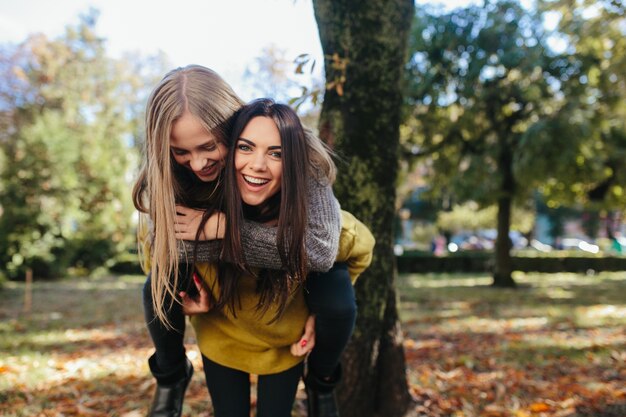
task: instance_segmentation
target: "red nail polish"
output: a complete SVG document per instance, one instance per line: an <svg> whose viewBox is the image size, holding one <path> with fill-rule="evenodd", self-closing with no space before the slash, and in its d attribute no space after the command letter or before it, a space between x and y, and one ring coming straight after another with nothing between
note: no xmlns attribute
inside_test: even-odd
<svg viewBox="0 0 626 417"><path fill-rule="evenodd" d="M300 344L302 346L300 347L305 347L307 344L308 343L306 339L303 339Z"/></svg>

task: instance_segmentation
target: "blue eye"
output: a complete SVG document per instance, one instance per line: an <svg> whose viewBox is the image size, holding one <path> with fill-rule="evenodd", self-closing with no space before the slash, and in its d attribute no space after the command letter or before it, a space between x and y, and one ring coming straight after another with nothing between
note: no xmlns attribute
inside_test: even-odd
<svg viewBox="0 0 626 417"><path fill-rule="evenodd" d="M275 158L280 159L282 157L282 153L279 151L273 151L269 153L269 155Z"/></svg>
<svg viewBox="0 0 626 417"><path fill-rule="evenodd" d="M245 144L238 144L237 147L238 150L245 151L251 151L251 147L249 145Z"/></svg>

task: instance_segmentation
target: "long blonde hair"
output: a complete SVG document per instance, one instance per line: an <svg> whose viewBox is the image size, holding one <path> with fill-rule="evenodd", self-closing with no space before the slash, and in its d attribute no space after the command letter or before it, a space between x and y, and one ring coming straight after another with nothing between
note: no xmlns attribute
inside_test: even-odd
<svg viewBox="0 0 626 417"><path fill-rule="evenodd" d="M197 118L206 130L228 147L229 133L228 124L234 112L242 106L243 102L216 72L196 64L169 71L153 90L148 100L145 119L146 134L143 163L136 183L133 190L133 202L139 211L147 214L153 226L152 231L151 254L142 254L149 259L152 281L151 289L155 313L166 326L171 326L165 311L172 306L165 306L165 298L169 293L172 304L177 299L178 273L179 266L178 249L174 228L176 216L175 206L177 201L185 200L186 184L182 184L173 169L176 165L170 150L170 136L173 124L187 111ZM145 221L145 216L139 216Z"/></svg>

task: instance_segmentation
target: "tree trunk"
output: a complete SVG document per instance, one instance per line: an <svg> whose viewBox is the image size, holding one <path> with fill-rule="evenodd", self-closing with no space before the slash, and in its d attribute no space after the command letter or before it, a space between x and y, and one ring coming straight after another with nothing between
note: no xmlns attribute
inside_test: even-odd
<svg viewBox="0 0 626 417"><path fill-rule="evenodd" d="M502 174L502 185L498 201L497 226L497 235L495 247L495 263L493 277L493 286L500 287L515 287L516 284L512 277L511 241L509 235L511 219L512 201L512 195L514 195L515 182L512 168L512 153L509 146L505 143L500 145L499 158L499 167Z"/></svg>
<svg viewBox="0 0 626 417"><path fill-rule="evenodd" d="M338 391L342 417L403 416L411 403L405 372L405 363L394 290L395 260L393 253L393 221L395 213L395 189L397 177L400 113L402 101L401 82L407 51L407 39L414 10L413 0L313 0L324 55L327 89L320 119L320 136L338 152L341 159L335 192L344 209L349 210L370 227L377 240L373 263L357 282L356 290L359 309L355 333L344 355L344 379Z"/></svg>
<svg viewBox="0 0 626 417"><path fill-rule="evenodd" d="M32 310L32 295L33 289L32 291L33 279L33 269L29 267L26 269L25 278L24 302L23 309L23 313L30 314Z"/></svg>

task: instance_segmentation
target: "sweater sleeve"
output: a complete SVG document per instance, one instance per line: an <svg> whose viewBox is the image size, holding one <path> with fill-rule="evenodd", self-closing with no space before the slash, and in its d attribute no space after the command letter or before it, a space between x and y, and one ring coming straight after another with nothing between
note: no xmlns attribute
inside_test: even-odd
<svg viewBox="0 0 626 417"><path fill-rule="evenodd" d="M347 262L348 266L348 270L353 284L360 274L369 267L372 261L375 243L375 239L371 232L366 226L350 213L342 211L342 227L339 251L337 261Z"/></svg>
<svg viewBox="0 0 626 417"><path fill-rule="evenodd" d="M203 262L214 263L219 261L222 244L222 240L213 240L209 241L199 241L198 243L196 257L196 262ZM192 262L193 253L195 244L194 241L187 241L179 240L178 243L179 261L188 263Z"/></svg>
<svg viewBox="0 0 626 417"><path fill-rule="evenodd" d="M309 268L314 271L324 272L330 269L334 263L339 245L339 236L341 228L341 219L339 203L334 196L330 185L324 185L312 177L307 182L309 201L307 226L305 236L305 246L307 253ZM273 227L268 227L255 222L245 221L241 231L241 240L246 262L251 267L274 269L284 269L277 247L277 229ZM221 248L221 240L198 242L197 261L204 262L214 262L218 260ZM186 259L190 259L194 246L194 242L184 241L181 245L181 259L185 259L184 252L188 253Z"/></svg>

